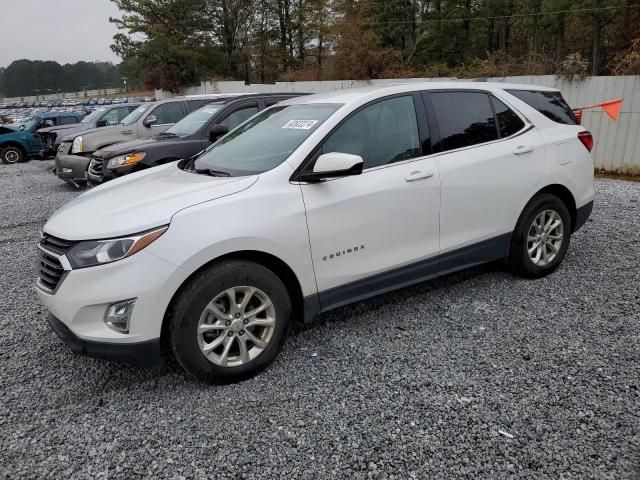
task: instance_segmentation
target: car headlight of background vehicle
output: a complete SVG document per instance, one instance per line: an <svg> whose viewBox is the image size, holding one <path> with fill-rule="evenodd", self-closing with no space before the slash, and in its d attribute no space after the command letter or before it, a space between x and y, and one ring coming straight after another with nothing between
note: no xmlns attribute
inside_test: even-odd
<svg viewBox="0 0 640 480"><path fill-rule="evenodd" d="M83 138L82 136L78 136L74 138L72 145L71 153L79 153L83 151Z"/></svg>
<svg viewBox="0 0 640 480"><path fill-rule="evenodd" d="M146 247L158 238L168 229L168 225L134 235L111 239L82 241L75 245L72 249L67 252L66 256L73 268L84 268L113 262L132 255Z"/></svg>
<svg viewBox="0 0 640 480"><path fill-rule="evenodd" d="M112 169L133 165L139 162L146 156L146 152L135 152L115 157L109 160L107 164L107 168Z"/></svg>

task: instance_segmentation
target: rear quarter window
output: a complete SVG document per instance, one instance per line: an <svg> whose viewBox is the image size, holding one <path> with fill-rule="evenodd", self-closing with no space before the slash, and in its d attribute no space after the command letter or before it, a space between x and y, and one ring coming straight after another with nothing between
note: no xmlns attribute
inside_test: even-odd
<svg viewBox="0 0 640 480"><path fill-rule="evenodd" d="M515 90L511 89L506 91L529 105L548 118L557 123L569 125L577 125L577 121L571 109L560 93L561 92L526 90Z"/></svg>

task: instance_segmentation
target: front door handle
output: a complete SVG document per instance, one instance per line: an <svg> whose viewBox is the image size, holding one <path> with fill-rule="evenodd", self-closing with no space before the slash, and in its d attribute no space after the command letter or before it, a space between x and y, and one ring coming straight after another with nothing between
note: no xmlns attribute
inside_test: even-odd
<svg viewBox="0 0 640 480"><path fill-rule="evenodd" d="M123 135L130 135L134 132L131 130L125 130L121 132Z"/></svg>
<svg viewBox="0 0 640 480"><path fill-rule="evenodd" d="M515 156L516 155L520 155L532 152L534 150L534 146L519 145L514 151Z"/></svg>
<svg viewBox="0 0 640 480"><path fill-rule="evenodd" d="M433 176L435 174L431 171L415 171L405 178L406 181L409 182L420 180L427 179Z"/></svg>

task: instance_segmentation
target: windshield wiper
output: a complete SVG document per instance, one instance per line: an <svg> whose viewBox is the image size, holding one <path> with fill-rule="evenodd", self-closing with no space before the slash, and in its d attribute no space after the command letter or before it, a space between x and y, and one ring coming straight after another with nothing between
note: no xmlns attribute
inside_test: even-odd
<svg viewBox="0 0 640 480"><path fill-rule="evenodd" d="M223 171L208 169L194 169L193 171L196 173L201 174L205 174L210 176L219 177L229 177L232 175L228 172Z"/></svg>

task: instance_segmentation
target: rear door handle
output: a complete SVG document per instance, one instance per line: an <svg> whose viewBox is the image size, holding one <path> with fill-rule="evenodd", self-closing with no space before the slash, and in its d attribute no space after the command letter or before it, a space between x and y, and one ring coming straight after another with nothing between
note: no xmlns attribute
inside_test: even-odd
<svg viewBox="0 0 640 480"><path fill-rule="evenodd" d="M520 145L514 150L514 154L516 155L520 155L528 153L534 151L534 147L530 146Z"/></svg>
<svg viewBox="0 0 640 480"><path fill-rule="evenodd" d="M128 135L132 134L132 130L125 130L121 132L123 135Z"/></svg>
<svg viewBox="0 0 640 480"><path fill-rule="evenodd" d="M406 181L409 182L425 179L431 178L434 174L434 173L430 171L415 171L405 178Z"/></svg>

